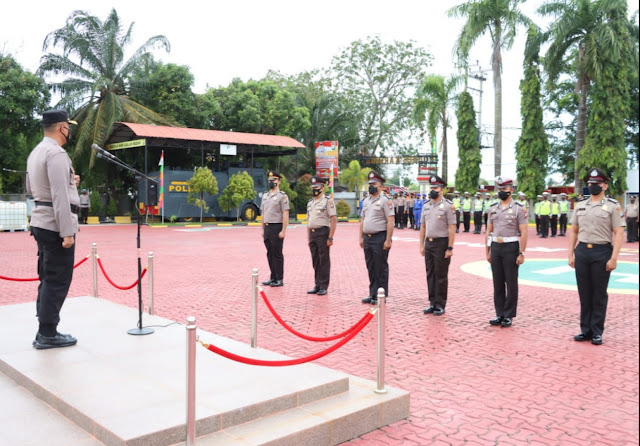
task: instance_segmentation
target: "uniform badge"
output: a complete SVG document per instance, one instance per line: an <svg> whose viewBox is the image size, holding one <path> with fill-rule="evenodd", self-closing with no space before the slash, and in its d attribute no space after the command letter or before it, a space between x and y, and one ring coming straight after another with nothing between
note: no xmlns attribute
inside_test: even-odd
<svg viewBox="0 0 640 446"><path fill-rule="evenodd" d="M513 214L513 209L509 209L508 213L511 214Z"/></svg>
<svg viewBox="0 0 640 446"><path fill-rule="evenodd" d="M389 209L393 209L393 203L390 201L388 201L388 207Z"/></svg>
<svg viewBox="0 0 640 446"><path fill-rule="evenodd" d="M334 206L334 202L333 201L329 201L330 207L333 208Z"/></svg>
<svg viewBox="0 0 640 446"><path fill-rule="evenodd" d="M603 205L602 208L603 210L607 210L607 205Z"/></svg>
<svg viewBox="0 0 640 446"><path fill-rule="evenodd" d="M595 168L593 171L592 169L591 175L592 177L596 177L598 174L597 170Z"/></svg>
<svg viewBox="0 0 640 446"><path fill-rule="evenodd" d="M443 202L441 205L440 203L440 208L443 208L444 206Z"/></svg>

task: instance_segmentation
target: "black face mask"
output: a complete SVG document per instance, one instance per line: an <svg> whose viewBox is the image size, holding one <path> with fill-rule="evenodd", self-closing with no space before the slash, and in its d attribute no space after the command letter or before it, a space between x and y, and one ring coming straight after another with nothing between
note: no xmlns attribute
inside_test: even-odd
<svg viewBox="0 0 640 446"><path fill-rule="evenodd" d="M434 190L431 190L429 194L430 198L433 199L434 199L438 198L439 194L439 192Z"/></svg>
<svg viewBox="0 0 640 446"><path fill-rule="evenodd" d="M320 189L314 189L316 188L312 189L312 192L313 196L317 196L321 194L322 192L322 190Z"/></svg>
<svg viewBox="0 0 640 446"><path fill-rule="evenodd" d="M269 181L268 184L269 189L274 189L277 185L277 183L273 181Z"/></svg>
<svg viewBox="0 0 640 446"><path fill-rule="evenodd" d="M596 196L600 194L603 190L602 186L601 186L598 184L593 184L589 185L589 190L590 194Z"/></svg>
<svg viewBox="0 0 640 446"><path fill-rule="evenodd" d="M511 195L511 192L503 191L499 191L498 193L498 197L503 201L508 199Z"/></svg>
<svg viewBox="0 0 640 446"><path fill-rule="evenodd" d="M67 134L65 135L61 130L61 132L65 138L65 144L69 143L69 142L71 138L71 131L69 127L67 130Z"/></svg>
<svg viewBox="0 0 640 446"><path fill-rule="evenodd" d="M378 188L372 185L370 185L368 189L369 193L372 194L376 194L378 192Z"/></svg>

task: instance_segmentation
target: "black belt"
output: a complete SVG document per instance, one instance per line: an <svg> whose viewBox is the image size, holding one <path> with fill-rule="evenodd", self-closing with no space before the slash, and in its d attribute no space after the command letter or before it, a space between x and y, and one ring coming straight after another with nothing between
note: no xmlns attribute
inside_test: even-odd
<svg viewBox="0 0 640 446"><path fill-rule="evenodd" d="M581 242L578 243L587 247L586 248L590 249L597 248L607 247L611 246L611 243L597 244Z"/></svg>
<svg viewBox="0 0 640 446"><path fill-rule="evenodd" d="M53 202L36 201L34 202L36 206L40 206L53 207ZM70 209L72 213L77 214L79 209L78 205L70 204Z"/></svg>
<svg viewBox="0 0 640 446"><path fill-rule="evenodd" d="M312 228L308 228L312 231L310 232L316 232L318 230L325 229L329 229L329 227L327 226L320 226L322 227Z"/></svg>
<svg viewBox="0 0 640 446"><path fill-rule="evenodd" d="M269 226L282 225L282 223L265 223L267 222L263 223L266 225L264 226Z"/></svg>
<svg viewBox="0 0 640 446"><path fill-rule="evenodd" d="M432 237L428 238L428 241L431 242L445 240L445 239L448 240L448 237L443 237L435 238Z"/></svg>

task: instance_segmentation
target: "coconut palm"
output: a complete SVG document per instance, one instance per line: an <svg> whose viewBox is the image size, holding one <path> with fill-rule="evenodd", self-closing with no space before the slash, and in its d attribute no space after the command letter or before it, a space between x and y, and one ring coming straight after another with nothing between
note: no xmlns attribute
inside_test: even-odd
<svg viewBox="0 0 640 446"><path fill-rule="evenodd" d="M57 106L69 110L79 125L73 157L85 157L90 151L89 168L93 166L95 152L89 150L92 143L102 145L108 136L114 123L119 121L170 124L165 118L127 98L129 79L135 68L152 57L150 51L155 48L164 48L167 52L171 49L168 40L162 35L152 37L136 50L128 60L124 59L125 47L131 42L133 22L126 30L116 12L113 8L104 22L85 11L74 11L67 20L65 26L47 35L44 42L43 51L47 51L51 47L61 46L62 54L49 53L42 57L38 74L43 75L67 76L64 80L48 84L53 91L61 95L61 99Z"/></svg>
<svg viewBox="0 0 640 446"><path fill-rule="evenodd" d="M578 158L585 142L587 122L587 103L589 87L592 81L597 79L603 70L603 64L607 59L604 55L613 55L612 59L619 57L624 43L618 40L619 34L615 32L610 21L606 20L609 12L626 6L626 0L563 0L544 4L538 10L539 14L555 17L547 34L552 41L545 57L545 64L550 86L559 78L564 59L578 53L575 68L577 77L576 90L579 94L579 102L575 143L575 191L582 190L581 172L578 166Z"/></svg>
<svg viewBox="0 0 640 446"><path fill-rule="evenodd" d="M368 173L372 170L369 168L361 168L360 163L356 160L354 160L349 163L349 167L341 172L339 176L340 183L347 185L349 189L357 192L361 190L368 178Z"/></svg>
<svg viewBox="0 0 640 446"><path fill-rule="evenodd" d="M495 175L499 176L501 172L502 146L502 84L501 80L502 64L502 49L509 50L513 44L517 31L518 26L528 27L531 21L519 11L518 5L526 0L472 0L452 8L448 11L449 17L463 18L467 20L455 45L454 52L462 64L466 64L471 48L481 36L488 32L492 42L492 53L491 60L494 88L494 125Z"/></svg>
<svg viewBox="0 0 640 446"><path fill-rule="evenodd" d="M448 163L447 130L449 127L449 116L448 111L457 99L457 90L464 79L462 76L452 75L445 81L444 76L438 75L428 75L417 90L417 98L414 108L413 116L414 120L420 123L426 120L430 140L435 140L438 126L442 128L442 137L440 147L442 154L442 178L447 182L448 172Z"/></svg>

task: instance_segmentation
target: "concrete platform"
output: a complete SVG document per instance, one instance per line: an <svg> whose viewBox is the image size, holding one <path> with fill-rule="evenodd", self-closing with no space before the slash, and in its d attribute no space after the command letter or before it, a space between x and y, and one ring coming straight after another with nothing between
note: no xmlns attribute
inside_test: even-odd
<svg viewBox="0 0 640 446"><path fill-rule="evenodd" d="M78 344L68 348L37 351L31 345L37 326L33 303L12 305L0 307L0 335L4 342L0 346L0 371L13 380L17 385L0 375L0 390L3 401L14 401L14 407L36 407L27 424L17 421L16 413L4 404L0 416L0 443L5 444L31 444L37 428L38 434L69 445L103 444L110 445L169 445L182 443L185 439L186 331L182 325L160 317L144 315L144 326L155 326L155 333L145 336L128 336L127 330L136 326L138 310L91 297L67 299L63 308L61 332L71 333L79 339ZM197 346L197 445L335 445L409 416L409 393L395 389L381 395L374 393L375 383L311 364L289 367L254 367L227 360ZM210 343L243 356L265 359L287 359L281 355L208 333L199 331L200 337Z"/></svg>

